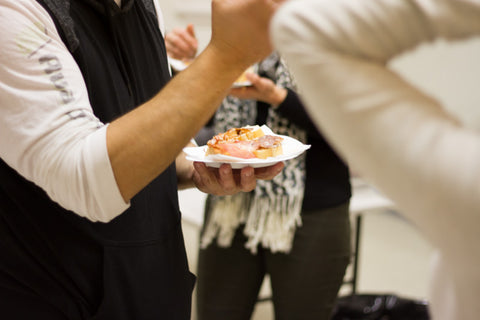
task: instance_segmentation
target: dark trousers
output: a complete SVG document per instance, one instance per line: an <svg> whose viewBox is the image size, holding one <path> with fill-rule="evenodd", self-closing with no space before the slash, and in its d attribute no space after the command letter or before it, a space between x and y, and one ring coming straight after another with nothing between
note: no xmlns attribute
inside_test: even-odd
<svg viewBox="0 0 480 320"><path fill-rule="evenodd" d="M247 320L251 317L258 295L260 287L266 274L270 276L275 319L314 320L325 320L329 318L347 267L350 261L351 244L350 239L350 225L348 203L334 208L302 213L303 225L296 230L292 251L288 254L280 253L272 253L267 249L260 248L256 256L244 247L246 240L240 227L235 236L231 248L221 248L214 244L199 251L197 293L197 302L198 320Z"/></svg>

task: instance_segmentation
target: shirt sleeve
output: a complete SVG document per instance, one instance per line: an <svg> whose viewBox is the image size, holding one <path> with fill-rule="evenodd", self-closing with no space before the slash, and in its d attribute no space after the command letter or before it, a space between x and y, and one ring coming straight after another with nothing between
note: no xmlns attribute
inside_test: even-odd
<svg viewBox="0 0 480 320"><path fill-rule="evenodd" d="M289 2L280 8L272 23L272 38L275 45L286 59L302 93L302 98L315 121L340 154L354 169L377 186L396 203L402 212L418 225L435 245L444 248L455 257L469 257L475 249L470 244L478 242L478 225L480 217L474 215L480 206L480 139L478 133L464 126L436 100L409 84L387 67L389 60L422 44L441 38L448 41L466 39L480 34L480 1L415 0L409 1L383 0L367 1L345 0L299 0Z"/></svg>
<svg viewBox="0 0 480 320"><path fill-rule="evenodd" d="M53 22L45 10L35 1L7 1L5 5L0 6L0 42L2 43L0 57L0 157L11 167L27 179L44 189L51 199L63 207L91 220L107 222L122 213L130 205L123 200L114 177L106 146L106 124L101 123L95 116L89 103L88 94L80 70L59 36Z"/></svg>
<svg viewBox="0 0 480 320"><path fill-rule="evenodd" d="M315 124L314 124L299 97L293 90L287 88L287 95L283 102L276 107L275 111L288 119L293 123L307 131L308 135L311 136L320 137L320 133L319 133Z"/></svg>

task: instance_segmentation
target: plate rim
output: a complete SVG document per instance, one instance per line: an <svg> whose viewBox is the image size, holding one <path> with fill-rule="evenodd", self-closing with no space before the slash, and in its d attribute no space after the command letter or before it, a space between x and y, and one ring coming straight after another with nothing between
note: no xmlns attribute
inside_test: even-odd
<svg viewBox="0 0 480 320"><path fill-rule="evenodd" d="M195 147L187 147L183 148L183 152L187 153L186 159L191 161L202 162L211 167L219 168L223 164L230 164L234 168L242 168L248 166L255 168L265 167L274 165L279 162L286 161L295 158L301 154L309 149L311 145L302 143L302 142L294 138L284 135L272 134L272 135L281 137L292 142L301 144L302 148L292 153L287 155L283 154L276 157L271 157L264 159L253 158L254 162L252 159L245 159L233 157L230 162L229 159L219 160L213 160L204 158L200 159L197 157L190 155L187 151L191 149L197 149L195 150L204 149L201 151L205 151L206 145L199 146Z"/></svg>

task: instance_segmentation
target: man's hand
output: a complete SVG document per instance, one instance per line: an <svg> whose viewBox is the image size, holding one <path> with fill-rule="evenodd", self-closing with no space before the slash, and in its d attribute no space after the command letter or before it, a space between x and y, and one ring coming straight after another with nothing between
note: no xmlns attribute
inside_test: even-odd
<svg viewBox="0 0 480 320"><path fill-rule="evenodd" d="M269 26L270 20L280 3L285 2L282 0L212 0L212 37L209 46L224 54L226 58L230 58L229 62L233 64L239 63L243 64L243 70L254 63L261 60L271 53L272 49L269 34Z"/></svg>
<svg viewBox="0 0 480 320"><path fill-rule="evenodd" d="M168 56L172 58L184 61L189 61L194 59L197 53L198 47L198 41L196 37L193 24L189 24L185 29L181 28L175 28L170 32L166 34L165 39L166 48Z"/></svg>
<svg viewBox="0 0 480 320"><path fill-rule="evenodd" d="M216 195L232 195L239 192L248 192L253 190L256 186L256 180L271 180L284 169L284 165L283 161L272 166L260 168L247 167L240 169L232 169L230 165L224 163L219 169L208 167L203 163L199 162L194 162L194 166L195 170L193 174L193 180L197 188L203 192Z"/></svg>

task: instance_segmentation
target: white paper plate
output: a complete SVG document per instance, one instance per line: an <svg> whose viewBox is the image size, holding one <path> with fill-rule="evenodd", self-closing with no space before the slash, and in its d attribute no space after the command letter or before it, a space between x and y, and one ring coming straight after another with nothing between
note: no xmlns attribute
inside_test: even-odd
<svg viewBox="0 0 480 320"><path fill-rule="evenodd" d="M248 166L255 168L270 166L282 161L286 161L295 158L310 148L310 145L306 145L295 139L287 136L273 134L269 128L265 126L261 126L264 133L279 136L283 138L282 144L283 154L275 157L271 157L264 159L253 158L251 159L246 159L222 155L214 155L204 156L208 146L190 147L183 148L183 151L187 154L186 159L188 160L202 162L210 167L219 168L222 164L227 163L231 165L233 169L239 169Z"/></svg>
<svg viewBox="0 0 480 320"><path fill-rule="evenodd" d="M235 82L232 84L232 88L239 88L249 86L250 86L253 84L249 81L244 81L242 82Z"/></svg>
<svg viewBox="0 0 480 320"><path fill-rule="evenodd" d="M171 67L176 71L182 71L187 68L189 64L188 64L183 61L169 57L168 56L168 60Z"/></svg>
<svg viewBox="0 0 480 320"><path fill-rule="evenodd" d="M232 84L232 88L238 88L247 86L251 86L252 84L250 81L246 80L242 81L236 81ZM256 73L256 69L258 69L254 66L250 66L252 67L247 68L244 72L240 78L242 78L244 73Z"/></svg>

